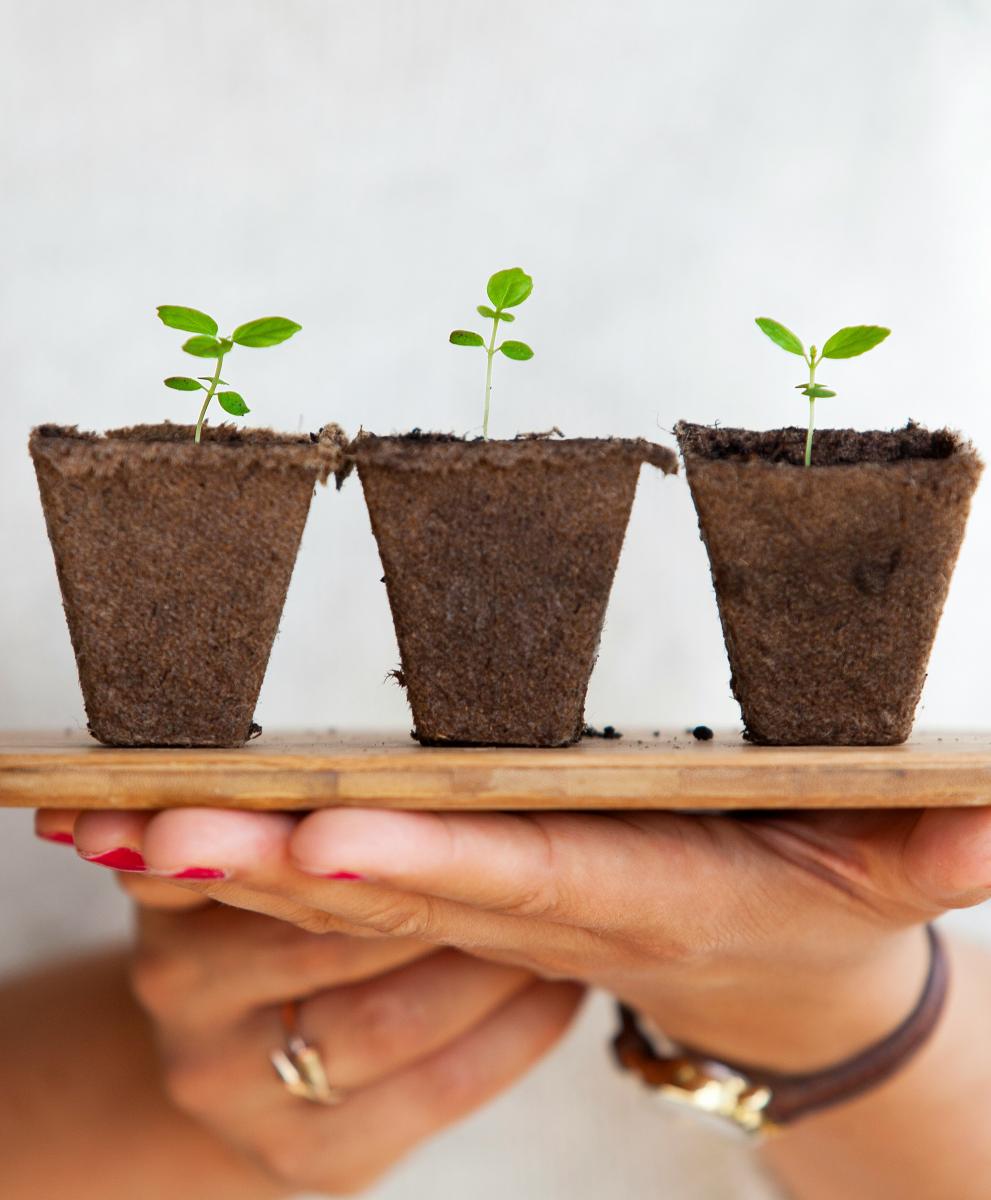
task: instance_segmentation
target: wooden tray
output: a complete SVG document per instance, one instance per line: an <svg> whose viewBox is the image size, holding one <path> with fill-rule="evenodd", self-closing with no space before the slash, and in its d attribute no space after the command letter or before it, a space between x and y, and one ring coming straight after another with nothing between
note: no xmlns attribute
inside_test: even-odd
<svg viewBox="0 0 991 1200"><path fill-rule="evenodd" d="M703 743L688 734L629 733L617 740L584 739L578 746L559 750L418 747L406 734L270 733L237 750L108 749L83 734L0 734L0 807L153 808L199 805L260 809L306 810L324 806L349 805L434 809L756 809L957 806L991 804L991 734L920 734L905 746L876 748L769 748L746 745L737 734L723 734Z"/></svg>

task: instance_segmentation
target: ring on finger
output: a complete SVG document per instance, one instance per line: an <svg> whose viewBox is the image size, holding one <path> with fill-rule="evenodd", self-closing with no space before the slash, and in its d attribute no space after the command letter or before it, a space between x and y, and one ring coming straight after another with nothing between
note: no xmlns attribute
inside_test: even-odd
<svg viewBox="0 0 991 1200"><path fill-rule="evenodd" d="M282 1006L281 1017L285 1038L284 1048L272 1052L270 1057L273 1067L289 1093L295 1097L326 1106L337 1106L346 1098L346 1092L329 1084L325 1065L318 1049L305 1041L300 1031L299 1022L300 1005L298 1001L290 1001Z"/></svg>

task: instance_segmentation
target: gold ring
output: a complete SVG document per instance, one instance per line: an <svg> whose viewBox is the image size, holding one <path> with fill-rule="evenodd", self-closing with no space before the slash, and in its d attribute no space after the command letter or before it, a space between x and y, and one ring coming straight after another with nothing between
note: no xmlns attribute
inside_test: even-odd
<svg viewBox="0 0 991 1200"><path fill-rule="evenodd" d="M284 1049L273 1051L270 1057L273 1067L289 1093L295 1097L326 1106L337 1106L347 1097L345 1092L330 1085L322 1058L317 1048L307 1043L299 1031L299 1001L289 1001L281 1007L281 1018L286 1039Z"/></svg>

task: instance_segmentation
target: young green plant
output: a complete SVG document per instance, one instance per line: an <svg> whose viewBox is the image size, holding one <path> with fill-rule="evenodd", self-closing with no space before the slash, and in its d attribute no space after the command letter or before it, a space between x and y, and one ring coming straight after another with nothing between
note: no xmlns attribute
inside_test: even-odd
<svg viewBox="0 0 991 1200"><path fill-rule="evenodd" d="M809 399L809 421L805 449L805 467L811 466L816 399L835 397L836 392L816 381L816 369L823 358L840 359L856 357L870 350L889 336L891 330L877 325L861 325L842 328L831 336L818 352L813 344L807 354L802 342L794 333L778 322L766 317L757 317L756 323L763 333L779 347L804 359L809 369L809 381L795 386Z"/></svg>
<svg viewBox="0 0 991 1200"><path fill-rule="evenodd" d="M477 313L493 322L488 344L479 333L466 330L454 330L448 339L454 345L484 348L487 356L483 418L483 438L488 438L493 358L498 352L513 360L524 361L533 357L533 350L525 342L507 339L497 346L496 341L500 322L513 323L515 316L505 310L521 305L530 295L533 287L532 278L519 267L499 271L489 278L486 290L491 305L477 305Z"/></svg>
<svg viewBox="0 0 991 1200"><path fill-rule="evenodd" d="M194 334L183 343L182 349L194 357L217 360L213 376L196 377L176 376L165 378L165 385L174 390L190 392L203 390L205 394L195 428L194 442L200 444L202 429L211 400L215 397L222 408L232 416L243 416L250 411L240 394L234 391L217 391L219 386L229 387L221 377L223 361L234 345L257 348L272 346L285 341L301 329L301 325L282 317L266 317L240 325L228 337L218 337L218 324L212 317L198 310L185 306L159 305L156 314L166 326Z"/></svg>

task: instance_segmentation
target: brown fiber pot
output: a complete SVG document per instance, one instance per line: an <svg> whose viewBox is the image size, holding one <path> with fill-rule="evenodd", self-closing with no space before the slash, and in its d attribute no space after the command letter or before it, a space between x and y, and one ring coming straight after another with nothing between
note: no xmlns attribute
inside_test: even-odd
<svg viewBox="0 0 991 1200"><path fill-rule="evenodd" d="M401 675L413 713L415 737L425 744L562 746L581 737L585 697L641 464L648 461L667 473L678 469L674 452L644 441L611 439L465 441L437 436L379 437L364 434L352 445L382 563L401 656Z"/></svg>
<svg viewBox="0 0 991 1200"><path fill-rule="evenodd" d="M204 430L204 442L194 445L192 427L167 424L110 431L103 436L51 425L33 430L30 443L91 733L101 742L117 746L239 746L252 734L254 709L278 625L314 487L340 464L342 435L331 426L317 438L221 426Z"/></svg>
<svg viewBox="0 0 991 1200"><path fill-rule="evenodd" d="M676 428L704 542L707 547L732 674L731 685L750 741L779 745L877 745L902 743L910 733L934 638L982 465L974 449L949 430L931 432L913 424L898 432L817 431L811 469L803 466L805 431L797 428L755 432L680 423Z"/></svg>

